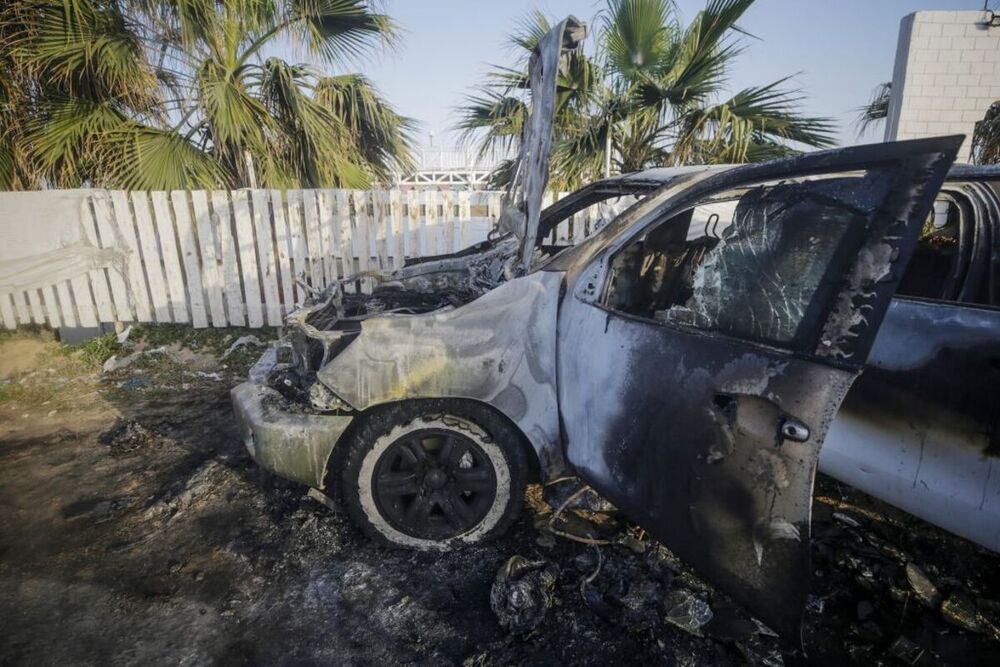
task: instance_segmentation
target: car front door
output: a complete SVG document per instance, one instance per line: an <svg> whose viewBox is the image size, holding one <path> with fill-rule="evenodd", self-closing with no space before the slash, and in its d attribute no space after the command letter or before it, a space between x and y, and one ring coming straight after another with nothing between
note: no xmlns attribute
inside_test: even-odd
<svg viewBox="0 0 1000 667"><path fill-rule="evenodd" d="M960 138L949 137L818 153L765 165L747 166L705 178L649 204L643 217L570 266L558 326L558 385L567 461L583 479L671 550L792 643L799 643L802 613L808 590L810 518L814 471L827 428L862 365L928 211L960 144Z"/></svg>

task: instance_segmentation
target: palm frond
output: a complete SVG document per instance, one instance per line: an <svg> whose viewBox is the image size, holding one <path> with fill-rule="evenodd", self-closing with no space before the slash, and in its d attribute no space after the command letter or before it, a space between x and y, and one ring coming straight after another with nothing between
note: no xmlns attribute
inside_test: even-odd
<svg viewBox="0 0 1000 667"><path fill-rule="evenodd" d="M223 168L213 157L172 131L131 124L108 132L98 151L104 168L96 183L105 187L142 190L205 189L217 187L226 182Z"/></svg>
<svg viewBox="0 0 1000 667"><path fill-rule="evenodd" d="M240 75L248 75L254 70L248 67L239 72L235 72L212 60L205 62L198 73L197 90L199 109L212 133L213 139L217 144L239 144L258 147L264 142L264 129L273 124L267 109L260 99L252 93L247 81L243 80Z"/></svg>
<svg viewBox="0 0 1000 667"><path fill-rule="evenodd" d="M743 46L730 38L731 33L738 31L736 23L755 0L709 0L706 8L697 15L662 61L659 76L641 81L639 95L646 104L669 104L675 106L688 106L700 104L724 86L729 63L743 51Z"/></svg>
<svg viewBox="0 0 1000 667"><path fill-rule="evenodd" d="M1000 164L1000 100L996 100L988 109L982 121L977 122L974 131L971 148L973 164Z"/></svg>
<svg viewBox="0 0 1000 667"><path fill-rule="evenodd" d="M47 100L37 108L38 115L28 123L28 131L25 137L30 147L31 159L37 164L40 171L52 184L62 187L77 187L103 169L97 154L102 138L129 121L120 109L110 102L94 102L66 98Z"/></svg>
<svg viewBox="0 0 1000 667"><path fill-rule="evenodd" d="M671 0L611 0L603 27L603 42L609 67L627 79L635 79L650 75L662 62L676 36L678 28L673 18L674 6Z"/></svg>
<svg viewBox="0 0 1000 667"><path fill-rule="evenodd" d="M608 114L596 113L581 119L572 130L567 131L554 141L551 155L550 182L560 189L569 189L597 179L603 175L608 139L608 133L612 131L612 123Z"/></svg>
<svg viewBox="0 0 1000 667"><path fill-rule="evenodd" d="M526 65L526 59L542 38L552 27L551 23L544 13L536 9L525 16L518 22L514 31L510 36L508 41L510 45L519 50L518 56Z"/></svg>
<svg viewBox="0 0 1000 667"><path fill-rule="evenodd" d="M380 0L24 0L11 0L0 4L0 92L8 96L0 113L0 184L11 187L43 181L61 186L107 183L161 187L197 183L238 186L249 184L249 162L267 184L364 185L410 162L412 122L396 113L363 77L323 79L308 67L270 58L269 53L287 49L289 41L302 45L326 64L335 64L395 43L399 28L381 9Z"/></svg>
<svg viewBox="0 0 1000 667"><path fill-rule="evenodd" d="M155 102L156 79L144 56L142 46L127 16L120 11L118 3L108 3L97 0L75 0L71 4L58 0L21 0L12 7L25 29L12 39L8 47L14 55L34 76L44 79L70 96L95 98L112 96L127 100L130 105L147 107Z"/></svg>
<svg viewBox="0 0 1000 667"><path fill-rule="evenodd" d="M478 156L511 154L516 149L528 116L528 105L521 99L487 87L465 97L465 103L457 109L459 117L456 127L461 133L463 140L467 142L478 142Z"/></svg>
<svg viewBox="0 0 1000 667"><path fill-rule="evenodd" d="M873 125L887 118L889 105L891 98L892 86L891 82L885 82L876 87L868 104L857 109L859 115L856 123L859 137L863 135Z"/></svg>
<svg viewBox="0 0 1000 667"><path fill-rule="evenodd" d="M809 116L798 111L802 98L799 92L780 88L787 78L768 85L743 89L722 103L690 111L681 118L679 124L680 129L673 152L673 158L676 163L709 162L745 162L750 158L753 145L763 143L785 144L789 142L817 148L834 145L834 125L827 119Z"/></svg>
<svg viewBox="0 0 1000 667"><path fill-rule="evenodd" d="M314 54L330 63L356 58L376 47L395 45L399 36L399 28L388 15L373 11L371 3L364 0L289 0L282 21L293 35Z"/></svg>
<svg viewBox="0 0 1000 667"><path fill-rule="evenodd" d="M412 155L416 123L411 119L400 115L367 78L358 74L319 78L316 87L316 101L342 120L350 135L354 149L361 158L360 162L377 180L386 181L394 171L410 171L413 167Z"/></svg>

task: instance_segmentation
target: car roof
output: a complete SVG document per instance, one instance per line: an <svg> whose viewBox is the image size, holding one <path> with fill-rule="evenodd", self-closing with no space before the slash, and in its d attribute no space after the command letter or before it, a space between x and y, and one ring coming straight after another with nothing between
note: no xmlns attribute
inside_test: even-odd
<svg viewBox="0 0 1000 667"><path fill-rule="evenodd" d="M947 175L948 180L957 179L993 179L1000 180L1000 164L994 165L986 165L954 164Z"/></svg>
<svg viewBox="0 0 1000 667"><path fill-rule="evenodd" d="M603 179L598 182L607 183L625 182L629 183L646 182L652 184L662 184L681 176L708 171L724 171L739 165L724 164L726 165L696 165L669 167L658 167L624 174Z"/></svg>

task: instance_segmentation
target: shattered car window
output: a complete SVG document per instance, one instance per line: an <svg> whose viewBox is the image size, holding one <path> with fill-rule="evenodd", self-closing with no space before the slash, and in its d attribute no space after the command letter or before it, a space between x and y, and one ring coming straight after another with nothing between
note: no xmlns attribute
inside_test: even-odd
<svg viewBox="0 0 1000 667"><path fill-rule="evenodd" d="M619 252L612 262L612 275L604 304L609 308L666 323L716 331L738 337L785 344L805 337L802 327L811 309L822 308L843 280L844 263L835 260L862 234L872 211L862 210L857 202L878 200L872 197L858 197L858 193L885 186L885 180L874 174L762 185L716 197L668 219Z"/></svg>

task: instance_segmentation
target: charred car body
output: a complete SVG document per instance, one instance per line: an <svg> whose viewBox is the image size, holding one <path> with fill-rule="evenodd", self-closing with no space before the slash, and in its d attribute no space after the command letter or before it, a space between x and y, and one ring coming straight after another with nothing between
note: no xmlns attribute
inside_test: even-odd
<svg viewBox="0 0 1000 667"><path fill-rule="evenodd" d="M451 256L415 259L393 274L380 276L370 293L349 290L353 281L336 282L287 318L285 343L266 354L232 395L247 447L259 465L292 480L341 494L353 519L375 540L419 548L438 548L495 536L514 519L528 479L575 474L786 638L796 637L808 586L812 482L827 433L838 433L838 410L875 346L876 382L911 389L921 360L940 358L944 343L914 359L877 334L884 317L905 329L912 318L931 317L891 301L961 141L961 136L850 148L742 167L657 169L593 183L541 213L549 129L529 121L518 173L495 238ZM583 208L626 196L636 202L577 246L563 248L544 243L554 225ZM580 41L579 26L570 19L544 38L530 64L533 90L553 89L558 50ZM977 276L988 257L987 299L995 298L996 252L976 245L980 227L956 217L963 252L975 246ZM899 394L880 416L862 415L839 431L848 442L865 426L882 428L899 418ZM849 442L830 463L849 483L863 465L864 452ZM997 205L996 192L977 175L960 173L959 191L975 190L987 207ZM981 330L985 355L996 323L969 315L969 328ZM956 407L995 425L996 413L978 403ZM968 420L962 426L970 452L983 441ZM960 258L959 284L968 280L973 265ZM997 512L998 497L992 496L977 511ZM996 447L990 430L981 457Z"/></svg>

